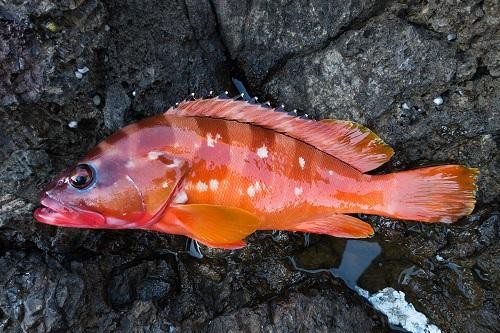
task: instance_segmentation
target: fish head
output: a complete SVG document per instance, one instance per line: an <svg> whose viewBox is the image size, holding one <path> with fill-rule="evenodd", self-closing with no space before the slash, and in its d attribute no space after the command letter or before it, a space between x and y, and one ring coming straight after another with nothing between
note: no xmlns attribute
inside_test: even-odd
<svg viewBox="0 0 500 333"><path fill-rule="evenodd" d="M118 131L100 143L72 167L64 171L51 182L42 193L40 199L41 207L35 210L34 215L35 219L46 224L69 227L114 229L143 228L156 222L176 196L189 167L187 160L180 159L174 153L168 154L169 141L164 139L170 136L157 134L158 119L153 117L141 126L132 124ZM152 145L159 146L158 150L150 150ZM160 143L152 139L162 137Z"/></svg>
<svg viewBox="0 0 500 333"><path fill-rule="evenodd" d="M162 213L178 193L181 182L187 169L186 164L182 161L159 152L150 152L124 158L123 155L111 150L97 155L91 154L63 172L52 181L42 193L40 200L41 206L34 211L34 218L40 222L52 225L69 227L119 229L132 228L143 228L157 221Z"/></svg>
<svg viewBox="0 0 500 333"><path fill-rule="evenodd" d="M120 228L131 227L145 215L145 209L142 194L132 178L125 172L124 168L115 163L106 163L106 158L86 159L79 162L74 166L64 171L51 182L41 194L40 203L42 207L36 209L34 213L35 219L44 223L59 226L89 228Z"/></svg>

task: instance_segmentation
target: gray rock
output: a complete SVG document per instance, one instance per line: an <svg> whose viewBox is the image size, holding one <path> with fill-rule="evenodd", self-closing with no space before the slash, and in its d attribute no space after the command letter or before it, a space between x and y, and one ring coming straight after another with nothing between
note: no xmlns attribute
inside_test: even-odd
<svg viewBox="0 0 500 333"><path fill-rule="evenodd" d="M408 96L423 94L431 89L440 90L456 76L458 63L453 50L448 47L445 41L437 40L429 33L392 16L388 15L373 19L360 29L347 32L329 46L315 53L290 60L264 87L266 92L278 100L308 113L328 117L354 120L366 123L379 117L395 103L401 103L401 99Z"/></svg>
<svg viewBox="0 0 500 333"><path fill-rule="evenodd" d="M223 86L228 86L230 81L224 69L226 59L220 39L216 32L215 17L208 2L188 1L184 4L166 2L129 0L122 4L114 3L107 23L111 27L107 52L108 60L105 64L110 85L120 82L130 96L134 90L136 95L133 101L133 106L127 119L134 119L164 111L170 106L189 96L193 92L198 96L206 95L210 91L224 91Z"/></svg>
<svg viewBox="0 0 500 333"><path fill-rule="evenodd" d="M95 0L86 2L78 0L57 2L51 1L17 1L13 3L5 3L0 9L0 43L0 106L17 105L21 103L32 104L42 100L61 104L65 104L69 96L74 97L77 93L81 93L91 88L88 79L81 83L77 83L72 64L82 58L89 58L84 64L93 67L93 51L101 45L103 33L94 34L94 30L100 29L105 12L104 8L101 3ZM47 29L48 22L47 18L48 12L53 18L52 23L57 26L64 23L68 26L58 32L52 32ZM22 22L17 24L18 19ZM90 80L95 79L92 75Z"/></svg>
<svg viewBox="0 0 500 333"><path fill-rule="evenodd" d="M64 329L68 321L73 321L78 310L82 306L84 285L80 277L65 270L58 264L52 260L46 263L38 256L34 254L29 255L22 252L8 252L0 258L0 286L5 292L0 295L0 307L5 314L16 320L12 328L17 327L26 332L49 332Z"/></svg>
<svg viewBox="0 0 500 333"><path fill-rule="evenodd" d="M295 332L299 331L336 332L368 332L382 329L383 322L378 321L366 304L354 298L354 294L340 290L335 291L320 286L309 290L299 290L276 298L267 303L257 305L250 308L246 307L237 310L217 317L211 321L206 329L206 332L219 332L224 331L231 332ZM182 327L188 331L189 327ZM349 308L344 306L350 304Z"/></svg>
<svg viewBox="0 0 500 333"><path fill-rule="evenodd" d="M280 64L297 55L308 54L323 48L342 31L351 25L365 18L377 8L382 6L384 2L375 0L365 1L326 1L317 0L309 2L305 5L299 1L245 1L241 2L227 1L215 1L214 4L222 36L226 46L232 58L238 62L250 84L256 87L277 68Z"/></svg>
<svg viewBox="0 0 500 333"><path fill-rule="evenodd" d="M103 110L104 120L104 126L113 132L124 126L124 122L125 114L130 106L131 102L124 88L119 84L113 84L107 89L106 96L106 102Z"/></svg>

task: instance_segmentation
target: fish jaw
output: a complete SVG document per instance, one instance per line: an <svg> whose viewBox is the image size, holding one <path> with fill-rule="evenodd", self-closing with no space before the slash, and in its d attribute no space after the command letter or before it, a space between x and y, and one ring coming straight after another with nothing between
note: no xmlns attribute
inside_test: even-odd
<svg viewBox="0 0 500 333"><path fill-rule="evenodd" d="M40 202L41 206L34 211L34 218L38 221L46 224L65 227L86 228L109 228L106 224L106 218L101 214L93 211L81 209L76 207L72 207L66 206L60 202L46 195L42 197Z"/></svg>

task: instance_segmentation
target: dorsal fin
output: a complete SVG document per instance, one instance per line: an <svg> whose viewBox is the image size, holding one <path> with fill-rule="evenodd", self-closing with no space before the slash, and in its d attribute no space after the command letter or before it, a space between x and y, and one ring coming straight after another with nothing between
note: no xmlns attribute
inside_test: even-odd
<svg viewBox="0 0 500 333"><path fill-rule="evenodd" d="M373 170L389 160L393 154L392 148L385 144L376 134L362 126L353 122L327 119L319 122L295 117L283 112L272 112L272 109L266 108L259 105L231 99L212 98L181 102L175 108L171 108L165 113L186 116L197 116L219 118L258 125L276 131L305 142L349 164L362 172Z"/></svg>

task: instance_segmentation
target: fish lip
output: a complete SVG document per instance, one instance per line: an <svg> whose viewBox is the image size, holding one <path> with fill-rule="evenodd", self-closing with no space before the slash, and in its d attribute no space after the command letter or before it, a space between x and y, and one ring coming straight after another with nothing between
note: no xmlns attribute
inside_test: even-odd
<svg viewBox="0 0 500 333"><path fill-rule="evenodd" d="M35 219L40 222L47 224L66 227L89 228L104 228L106 219L101 213L86 210L64 204L58 200L45 193L42 197L40 201L41 206L36 209L33 214Z"/></svg>

